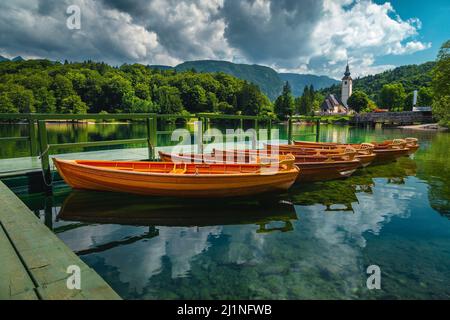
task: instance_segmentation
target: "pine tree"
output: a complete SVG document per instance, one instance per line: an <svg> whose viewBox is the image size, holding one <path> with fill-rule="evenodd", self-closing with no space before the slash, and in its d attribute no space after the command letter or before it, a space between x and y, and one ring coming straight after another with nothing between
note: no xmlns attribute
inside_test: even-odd
<svg viewBox="0 0 450 320"><path fill-rule="evenodd" d="M294 110L294 100L289 82L286 82L283 88L282 94L276 99L274 109L275 112L280 119L286 119L288 115L289 116L293 114Z"/></svg>

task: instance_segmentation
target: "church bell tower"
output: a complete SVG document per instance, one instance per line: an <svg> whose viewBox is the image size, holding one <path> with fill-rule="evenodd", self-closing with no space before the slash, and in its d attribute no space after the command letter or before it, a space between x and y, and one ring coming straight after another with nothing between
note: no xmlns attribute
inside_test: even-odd
<svg viewBox="0 0 450 320"><path fill-rule="evenodd" d="M348 108L347 102L352 93L352 80L348 62L347 63L346 70L342 79L341 96L341 100L344 106Z"/></svg>

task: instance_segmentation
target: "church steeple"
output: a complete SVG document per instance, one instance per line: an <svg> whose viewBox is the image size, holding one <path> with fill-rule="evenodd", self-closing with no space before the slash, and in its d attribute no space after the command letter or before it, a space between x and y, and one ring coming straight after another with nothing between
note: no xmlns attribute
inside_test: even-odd
<svg viewBox="0 0 450 320"><path fill-rule="evenodd" d="M342 79L341 92L341 100L344 106L347 107L347 103L348 99L352 94L352 80L349 65L347 60L346 70Z"/></svg>
<svg viewBox="0 0 450 320"><path fill-rule="evenodd" d="M344 74L344 78L341 80L347 80L351 79L351 75L349 65L347 60L347 62L346 69Z"/></svg>
<svg viewBox="0 0 450 320"><path fill-rule="evenodd" d="M346 77L349 77L351 73L350 72L348 61L347 62L346 70L344 74Z"/></svg>

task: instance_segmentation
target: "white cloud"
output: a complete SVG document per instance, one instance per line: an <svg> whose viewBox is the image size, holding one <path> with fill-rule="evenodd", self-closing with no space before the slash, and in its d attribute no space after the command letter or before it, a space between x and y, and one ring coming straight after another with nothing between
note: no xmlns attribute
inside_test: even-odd
<svg viewBox="0 0 450 320"><path fill-rule="evenodd" d="M405 40L417 35L417 31L421 26L420 20L412 19L405 21L396 15L394 9L390 3L380 5L367 0L356 1L345 1L345 5L353 5L347 10L341 3L330 0L324 0L324 15L317 25L312 37L312 41L315 45L315 56L320 56L328 60L328 66L338 65L340 70L324 69L324 71L331 71L333 75L338 76L342 75L342 66L348 58L352 64L353 74L357 76L380 72L392 68L392 65L375 65L376 57L391 54L399 55L412 53L429 48L431 44L414 40L403 44Z"/></svg>
<svg viewBox="0 0 450 320"><path fill-rule="evenodd" d="M391 49L390 47L387 53L396 55L409 54L427 49L431 47L431 43L423 43L419 41L411 41L404 44L406 45L402 45L399 43L395 44Z"/></svg>
<svg viewBox="0 0 450 320"><path fill-rule="evenodd" d="M174 65L186 60L207 59L218 59L269 65L279 70L323 74L340 77L347 59L351 62L352 74L356 76L383 71L394 66L377 64L377 58L386 55L404 55L427 49L432 45L417 39L418 33L422 26L417 18L401 20L390 3L376 4L369 0L241 0L138 0L130 2L123 0L100 1L86 0L35 0L31 1L5 1L0 4L0 52L9 56L42 57L61 60L102 60L115 64L133 62ZM65 10L69 4L80 5L82 29L76 31L65 28L66 17Z"/></svg>

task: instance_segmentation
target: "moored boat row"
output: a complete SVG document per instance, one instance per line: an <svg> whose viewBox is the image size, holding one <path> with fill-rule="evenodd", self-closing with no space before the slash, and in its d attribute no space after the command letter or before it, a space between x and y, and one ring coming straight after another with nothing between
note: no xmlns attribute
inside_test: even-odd
<svg viewBox="0 0 450 320"><path fill-rule="evenodd" d="M172 154L159 152L162 162L134 161L116 161L70 160L52 159L62 178L74 189L83 189L131 193L156 196L193 197L224 197L247 196L269 193L278 193L288 190L295 181L321 181L349 177L359 168L378 162L392 161L402 156L407 156L415 152L420 147L416 138L406 138L373 143L347 144L295 141L294 145L265 145L265 149L243 150L214 150L208 154Z"/></svg>
<svg viewBox="0 0 450 320"><path fill-rule="evenodd" d="M52 159L63 179L74 189L82 189L121 192L155 196L196 197L218 197L249 196L264 193L275 193L285 191L295 182L300 170L293 163L293 157L287 158L278 162L276 166L269 164L226 164L154 162L145 162L70 160Z"/></svg>

